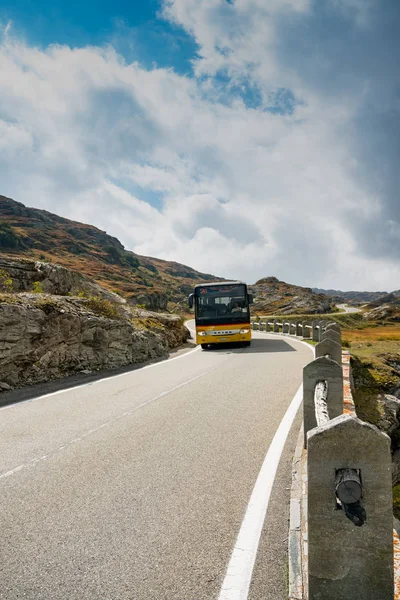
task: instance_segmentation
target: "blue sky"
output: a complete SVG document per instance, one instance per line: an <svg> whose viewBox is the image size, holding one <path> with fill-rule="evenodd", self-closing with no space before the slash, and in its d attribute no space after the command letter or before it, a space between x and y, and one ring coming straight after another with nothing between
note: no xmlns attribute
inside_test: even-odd
<svg viewBox="0 0 400 600"><path fill-rule="evenodd" d="M178 72L188 73L192 70L190 60L196 52L196 46L192 39L184 30L159 17L161 9L159 0L114 1L76 0L67 1L63 0L48 1L44 0L17 0L10 2L9 0L0 4L0 18L3 23L12 21L14 26L24 37L29 44L38 45L44 48L50 44L65 44L73 47L77 46L113 44L128 61L138 61L150 69L154 63L161 67L173 66Z"/></svg>
<svg viewBox="0 0 400 600"><path fill-rule="evenodd" d="M134 252L186 263L200 270L252 282L268 274L301 285L346 289L400 289L400 169L400 74L397 64L400 53L400 4L393 0L286 0L143 0L139 2L17 2L0 6L0 192L31 206L42 207L64 216L94 224L116 236Z"/></svg>

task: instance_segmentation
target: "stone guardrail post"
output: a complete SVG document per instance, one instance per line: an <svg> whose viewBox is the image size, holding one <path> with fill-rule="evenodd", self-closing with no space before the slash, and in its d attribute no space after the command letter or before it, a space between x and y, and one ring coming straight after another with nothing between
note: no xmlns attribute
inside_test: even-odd
<svg viewBox="0 0 400 600"><path fill-rule="evenodd" d="M269 323L267 319L266 324L266 332L270 332L271 331L271 327L270 322Z"/></svg>
<svg viewBox="0 0 400 600"><path fill-rule="evenodd" d="M303 370L303 408L304 438L305 448L307 441L307 432L317 426L314 401L314 393L316 384L321 381L327 381L327 400L326 400L329 412L331 418L339 416L343 413L343 375L342 366L330 358L323 356L306 365Z"/></svg>
<svg viewBox="0 0 400 600"><path fill-rule="evenodd" d="M315 354L317 358L324 356L329 355L331 359L337 362L341 367L342 361L342 349L340 344L332 340L327 338L319 342L315 347Z"/></svg>
<svg viewBox="0 0 400 600"><path fill-rule="evenodd" d="M332 329L328 329L323 332L321 341L328 339L337 343L338 343L340 346L342 342L341 338L341 334L336 331Z"/></svg>
<svg viewBox="0 0 400 600"><path fill-rule="evenodd" d="M331 323L328 323L325 329L326 331L331 329L341 334L341 329L340 325L334 322L329 322Z"/></svg>
<svg viewBox="0 0 400 600"><path fill-rule="evenodd" d="M304 326L302 322L303 321L296 321L295 326L295 335L298 336L302 336L302 334L304 338Z"/></svg>
<svg viewBox="0 0 400 600"><path fill-rule="evenodd" d="M279 322L276 318L274 321L273 328L274 333L279 333Z"/></svg>
<svg viewBox="0 0 400 600"><path fill-rule="evenodd" d="M261 321L260 320L259 327L259 331L263 331L263 328L265 323Z"/></svg>
<svg viewBox="0 0 400 600"><path fill-rule="evenodd" d="M390 438L375 427L349 415L341 415L308 432L308 578L309 600L394 600L393 558L393 525Z"/></svg>
<svg viewBox="0 0 400 600"><path fill-rule="evenodd" d="M312 330L312 326L308 324L304 323L303 326L303 338L309 339L311 336Z"/></svg>
<svg viewBox="0 0 400 600"><path fill-rule="evenodd" d="M323 332L325 331L326 327L326 321L321 320L320 322L319 320L319 326L320 340L321 342Z"/></svg>
<svg viewBox="0 0 400 600"><path fill-rule="evenodd" d="M319 328L318 321L314 320L312 322L312 340L318 342L320 341L319 336Z"/></svg>
<svg viewBox="0 0 400 600"><path fill-rule="evenodd" d="M289 334L290 332L290 323L287 321L283 319L282 322L282 333L285 334Z"/></svg>

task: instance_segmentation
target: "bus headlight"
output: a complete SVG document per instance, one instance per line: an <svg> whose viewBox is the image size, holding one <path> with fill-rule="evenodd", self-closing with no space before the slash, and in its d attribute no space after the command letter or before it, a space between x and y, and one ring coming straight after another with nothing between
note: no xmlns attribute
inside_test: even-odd
<svg viewBox="0 0 400 600"><path fill-rule="evenodd" d="M207 334L207 332L205 331L202 331L198 332L198 335L201 336L206 336Z"/></svg>
<svg viewBox="0 0 400 600"><path fill-rule="evenodd" d="M248 329L241 329L240 332L240 334L245 334L249 333L250 330Z"/></svg>

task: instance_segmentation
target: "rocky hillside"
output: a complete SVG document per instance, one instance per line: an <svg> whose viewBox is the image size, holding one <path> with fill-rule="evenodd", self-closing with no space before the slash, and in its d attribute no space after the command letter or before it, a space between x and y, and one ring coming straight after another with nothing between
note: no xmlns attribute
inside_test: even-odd
<svg viewBox="0 0 400 600"><path fill-rule="evenodd" d="M0 270L0 391L59 378L75 373L115 368L165 356L169 350L183 344L190 335L179 316L155 313L132 307L123 299L85 278L56 265L14 259L8 261L3 258Z"/></svg>
<svg viewBox="0 0 400 600"><path fill-rule="evenodd" d="M0 253L17 258L24 257L35 261L55 263L90 278L107 290L118 293L133 304L143 305L150 310L165 310L177 304L186 305L186 297L197 283L222 279L211 275L198 272L187 266L178 263L137 255L125 249L119 240L92 226L72 221L43 210L29 208L15 201L0 195Z"/></svg>
<svg viewBox="0 0 400 600"><path fill-rule="evenodd" d="M400 293L397 291L381 297L373 302L369 303L365 308L364 317L367 320L378 320L396 322L400 322Z"/></svg>
<svg viewBox="0 0 400 600"><path fill-rule="evenodd" d="M254 285L250 286L250 292L254 297L254 303L252 309L255 314L271 315L278 314L322 314L330 312L334 306L332 299L323 294L317 294L313 292L311 288L307 288L293 285L280 281L275 277L269 277L258 280Z"/></svg>
<svg viewBox="0 0 400 600"><path fill-rule="evenodd" d="M363 304L377 301L389 293L385 291L381 292L355 291L343 291L339 290L329 289L312 288L312 291L319 294L324 294L328 296L333 298L337 302L341 302L351 304ZM397 292L399 296L400 292Z"/></svg>

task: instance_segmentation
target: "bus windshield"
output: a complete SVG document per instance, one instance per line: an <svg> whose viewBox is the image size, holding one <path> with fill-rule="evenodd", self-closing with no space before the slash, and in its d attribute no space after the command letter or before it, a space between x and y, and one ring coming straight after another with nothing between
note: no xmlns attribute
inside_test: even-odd
<svg viewBox="0 0 400 600"><path fill-rule="evenodd" d="M196 288L195 307L196 321L205 323L210 321L217 322L249 322L249 306L247 292L245 285L240 284L238 285L221 285L200 287Z"/></svg>

